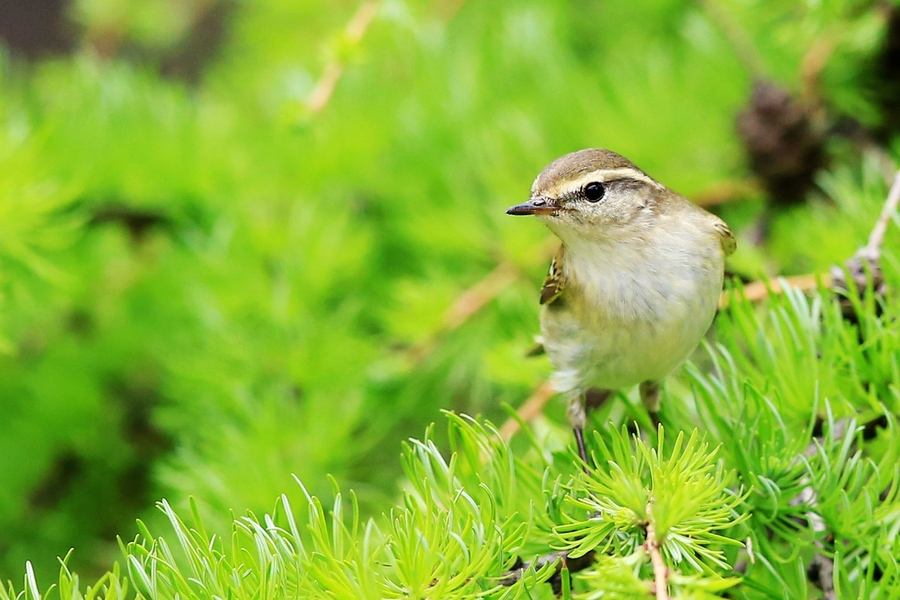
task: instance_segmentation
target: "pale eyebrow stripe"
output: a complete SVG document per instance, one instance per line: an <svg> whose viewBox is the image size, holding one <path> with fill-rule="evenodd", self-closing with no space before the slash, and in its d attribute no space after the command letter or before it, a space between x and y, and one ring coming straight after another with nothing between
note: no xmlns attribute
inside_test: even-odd
<svg viewBox="0 0 900 600"><path fill-rule="evenodd" d="M558 190L558 194L561 195L579 190L585 185L593 181L607 182L619 179L630 179L644 182L661 189L661 185L641 172L632 168L624 167L613 169L601 169L593 171L582 176L578 179L568 183L563 189Z"/></svg>

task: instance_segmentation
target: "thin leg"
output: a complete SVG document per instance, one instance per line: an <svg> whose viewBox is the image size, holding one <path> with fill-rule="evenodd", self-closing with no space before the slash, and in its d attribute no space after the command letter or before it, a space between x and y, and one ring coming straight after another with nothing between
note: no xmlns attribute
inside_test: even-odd
<svg viewBox="0 0 900 600"><path fill-rule="evenodd" d="M582 427L574 427L573 430L580 458L587 464L587 456L586 449L584 441L584 435Z"/></svg>
<svg viewBox="0 0 900 600"><path fill-rule="evenodd" d="M646 381L640 384L639 389L640 396L643 403L648 412L654 428L658 430L660 422L659 418L660 406L660 387L658 382Z"/></svg>
<svg viewBox="0 0 900 600"><path fill-rule="evenodd" d="M568 418L573 430L579 454L586 466L587 462L587 455L584 440L584 428L586 421L586 416L585 405L581 394L577 393L569 394L567 412Z"/></svg>

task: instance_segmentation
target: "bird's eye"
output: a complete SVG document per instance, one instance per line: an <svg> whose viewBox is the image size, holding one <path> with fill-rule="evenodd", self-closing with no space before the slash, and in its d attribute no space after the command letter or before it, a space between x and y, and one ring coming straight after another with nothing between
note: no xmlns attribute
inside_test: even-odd
<svg viewBox="0 0 900 600"><path fill-rule="evenodd" d="M584 186L583 191L587 200L591 202L597 202L602 199L605 193L605 188L603 184L599 182L590 182Z"/></svg>

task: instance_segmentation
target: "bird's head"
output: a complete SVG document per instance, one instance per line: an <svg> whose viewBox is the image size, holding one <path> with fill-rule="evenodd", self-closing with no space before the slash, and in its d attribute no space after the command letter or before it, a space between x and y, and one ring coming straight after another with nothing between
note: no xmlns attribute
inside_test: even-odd
<svg viewBox="0 0 900 600"><path fill-rule="evenodd" d="M605 149L585 149L562 156L551 163L538 175L532 186L529 201L507 209L507 215L538 215L564 242L572 238L602 238L631 229L630 225L640 226L642 222L651 220L667 190L621 155Z"/></svg>

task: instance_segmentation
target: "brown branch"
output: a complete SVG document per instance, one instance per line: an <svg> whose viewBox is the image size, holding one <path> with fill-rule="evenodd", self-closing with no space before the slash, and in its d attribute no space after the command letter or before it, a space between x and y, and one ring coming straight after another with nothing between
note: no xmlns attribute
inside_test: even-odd
<svg viewBox="0 0 900 600"><path fill-rule="evenodd" d="M414 362L421 362L433 351L440 337L458 328L487 306L505 289L515 281L518 276L518 271L512 263L503 261L490 272L471 286L463 291L445 313L437 330L424 341L416 344L407 350L407 353Z"/></svg>
<svg viewBox="0 0 900 600"><path fill-rule="evenodd" d="M500 429L500 433L503 440L508 441L517 433L520 428L520 422L528 423L542 413L544 408L549 400L553 397L555 391L550 381L545 381L538 386L532 393L530 397L517 409L516 413L518 418L509 417L503 424Z"/></svg>
<svg viewBox="0 0 900 600"><path fill-rule="evenodd" d="M862 250L870 259L875 260L879 258L889 222L897 210L900 203L900 169L896 174L892 185L890 189L882 211L871 232L867 243Z"/></svg>
<svg viewBox="0 0 900 600"><path fill-rule="evenodd" d="M445 313L440 325L434 333L426 340L413 346L407 351L414 363L421 361L433 351L440 337L459 328L491 303L498 296L518 279L521 273L514 263L504 259L489 273L461 293ZM535 255L541 259L549 261L558 244L554 237L543 244Z"/></svg>
<svg viewBox="0 0 900 600"><path fill-rule="evenodd" d="M869 236L867 243L846 264L853 271L859 271L864 275L862 263L866 262L876 268L890 221L898 209L900 202L900 171L897 171L881 212ZM752 302L758 302L773 294L783 293L786 287L806 291L814 289L821 285L827 287L841 287L834 285L838 278L843 278L842 268L836 267L831 274L804 274L779 278L772 281L755 281L748 284L743 288L743 295ZM720 297L719 308L724 310L730 303L732 295L728 292L723 292Z"/></svg>
<svg viewBox="0 0 900 600"><path fill-rule="evenodd" d="M465 4L466 0L449 0L437 5L437 9L436 11L440 19L446 24L453 20Z"/></svg>
<svg viewBox="0 0 900 600"><path fill-rule="evenodd" d="M327 64L309 97L306 107L311 115L321 112L327 105L332 97L336 87L342 76L346 66L344 61L338 57ZM359 7L347 24L344 31L345 38L350 45L355 46L361 41L375 17L380 6L380 0L365 0Z"/></svg>
<svg viewBox="0 0 900 600"><path fill-rule="evenodd" d="M652 514L652 504L647 504L647 511L646 540L644 546L650 557L653 569L655 582L655 594L657 600L668 600L668 592L667 588L668 572L660 550L660 540L657 539Z"/></svg>
<svg viewBox="0 0 900 600"><path fill-rule="evenodd" d="M486 276L461 294L445 314L441 331L448 330L453 330L459 327L493 300L517 278L518 271L510 262L502 262Z"/></svg>
<svg viewBox="0 0 900 600"><path fill-rule="evenodd" d="M771 281L755 281L743 286L743 296L751 302L759 302L770 296L783 293L787 288L798 289L804 291L816 289L821 281L823 286L829 286L831 282L831 276L827 274L804 274L792 276L782 277ZM718 306L721 311L731 304L732 293L724 290L720 296Z"/></svg>
<svg viewBox="0 0 900 600"><path fill-rule="evenodd" d="M804 93L809 99L814 100L819 104L818 98L819 96L818 89L821 75L830 59L837 49L841 40L833 31L832 34L817 38L812 43L801 59L800 78L803 83Z"/></svg>
<svg viewBox="0 0 900 600"><path fill-rule="evenodd" d="M691 199L700 206L707 207L711 207L718 206L742 199L760 192L761 188L755 180L729 180L717 182L710 185L696 194L692 195Z"/></svg>

